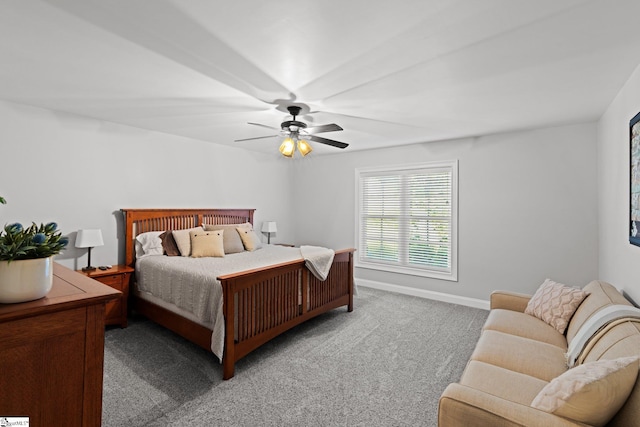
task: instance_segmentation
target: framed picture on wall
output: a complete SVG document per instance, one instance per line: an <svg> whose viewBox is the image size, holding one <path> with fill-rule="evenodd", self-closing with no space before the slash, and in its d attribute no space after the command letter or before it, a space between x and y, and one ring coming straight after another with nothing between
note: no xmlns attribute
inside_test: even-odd
<svg viewBox="0 0 640 427"><path fill-rule="evenodd" d="M640 112L630 120L629 128L630 165L630 204L629 239L630 243L635 245L640 246Z"/></svg>

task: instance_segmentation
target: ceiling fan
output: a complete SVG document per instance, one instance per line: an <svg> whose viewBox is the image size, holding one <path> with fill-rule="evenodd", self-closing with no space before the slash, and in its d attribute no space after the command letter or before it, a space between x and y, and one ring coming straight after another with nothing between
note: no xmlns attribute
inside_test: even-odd
<svg viewBox="0 0 640 427"><path fill-rule="evenodd" d="M307 140L324 144L343 149L349 146L345 143L314 135L318 133L337 131L341 131L344 129L336 124L332 124L313 126L308 127L306 123L296 120L296 118L300 113L302 107L293 105L286 107L293 119L281 122L280 129L270 126L257 123L253 123L249 122L248 124L281 131L276 135L272 135L234 140L237 142L260 139L271 138L281 135L285 135L285 139L278 150L286 157L293 157L297 146L298 150L303 157L311 152L312 148Z"/></svg>

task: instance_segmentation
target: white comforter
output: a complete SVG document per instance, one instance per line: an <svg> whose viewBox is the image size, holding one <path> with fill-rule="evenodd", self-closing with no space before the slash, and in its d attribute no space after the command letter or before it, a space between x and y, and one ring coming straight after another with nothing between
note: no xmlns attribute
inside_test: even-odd
<svg viewBox="0 0 640 427"><path fill-rule="evenodd" d="M203 258L154 256L144 257L136 261L137 291L142 298L151 296L152 301L164 301L162 305L168 308L172 306L179 307L179 312L191 314L190 319L213 330L211 350L221 361L224 347L224 327L222 289L217 277L224 275L290 261L302 260L300 249L274 245L267 245L253 252L245 252L227 255L222 258Z"/></svg>

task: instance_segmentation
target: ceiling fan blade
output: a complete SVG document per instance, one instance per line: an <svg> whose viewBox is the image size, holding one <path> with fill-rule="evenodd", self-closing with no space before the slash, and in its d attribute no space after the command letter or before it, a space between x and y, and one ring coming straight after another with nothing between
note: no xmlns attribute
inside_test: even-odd
<svg viewBox="0 0 640 427"><path fill-rule="evenodd" d="M279 136L280 135L270 135L268 136L256 137L241 139L234 140L234 142L239 142L253 140L262 139L271 138Z"/></svg>
<svg viewBox="0 0 640 427"><path fill-rule="evenodd" d="M317 136L313 135L309 135L308 138L309 139L315 142L317 142L333 146L339 148L343 149L347 147L348 147L349 144Z"/></svg>
<svg viewBox="0 0 640 427"><path fill-rule="evenodd" d="M305 130L309 133L318 133L336 131L341 131L344 129L343 128L336 124L328 124L324 125L320 125L311 127L307 127Z"/></svg>
<svg viewBox="0 0 640 427"><path fill-rule="evenodd" d="M248 122L248 124L257 126L267 128L273 130L280 130L280 128L276 128L271 126L260 124L258 123Z"/></svg>

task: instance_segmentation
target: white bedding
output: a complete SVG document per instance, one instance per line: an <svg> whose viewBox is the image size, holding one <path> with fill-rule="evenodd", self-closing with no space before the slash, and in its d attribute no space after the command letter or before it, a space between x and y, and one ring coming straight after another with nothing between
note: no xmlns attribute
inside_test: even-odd
<svg viewBox="0 0 640 427"><path fill-rule="evenodd" d="M261 249L251 252L244 252L226 255L222 258L206 257L202 258L157 256L146 256L136 261L137 295L155 302L162 301L161 305L166 308L177 307L180 314L188 313L187 317L212 330L212 339L211 350L221 361L224 347L224 327L222 289L217 277L224 275L290 261L302 260L300 249L275 245L266 245Z"/></svg>

